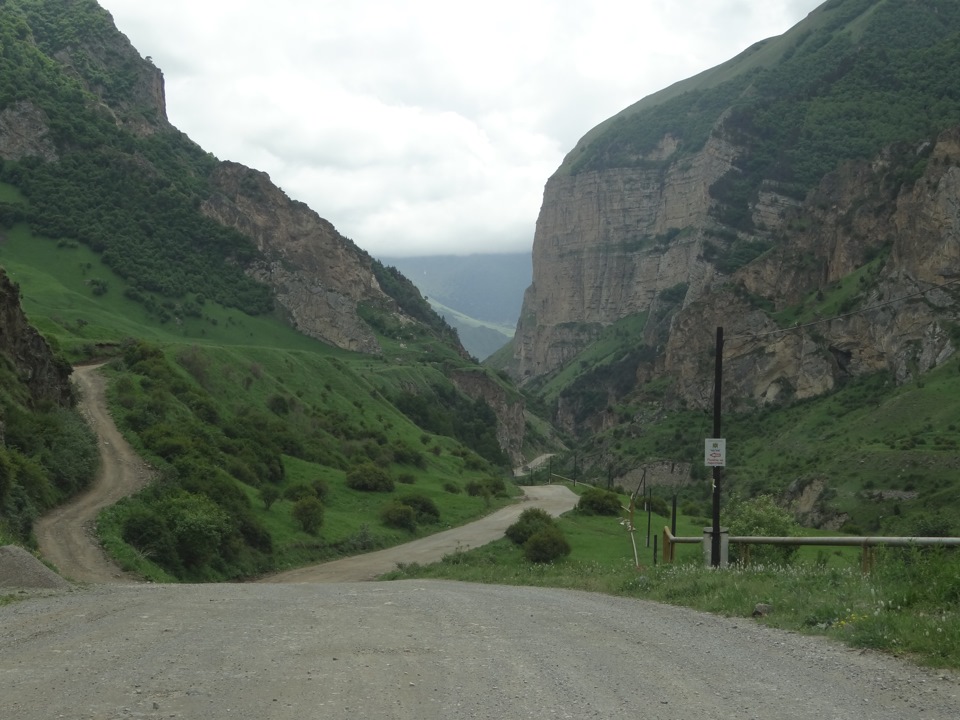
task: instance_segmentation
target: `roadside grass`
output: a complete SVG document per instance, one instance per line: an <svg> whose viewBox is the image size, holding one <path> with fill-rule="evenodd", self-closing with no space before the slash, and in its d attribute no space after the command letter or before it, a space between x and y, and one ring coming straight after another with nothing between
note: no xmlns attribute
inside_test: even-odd
<svg viewBox="0 0 960 720"><path fill-rule="evenodd" d="M801 548L789 564L762 566L733 565L721 571L703 567L701 545L678 545L675 564L654 564L652 550L646 547L646 529L636 532L641 567L635 566L628 533L614 518L584 516L573 511L558 521L573 549L569 557L544 565L527 562L521 549L505 538L476 550L452 552L439 563L402 565L380 579L430 578L497 584L559 587L653 600L732 617L750 617L759 602L770 606L770 612L756 620L780 629L830 637L853 647L868 648L908 658L933 667L960 668L960 553L933 549L889 549L878 551L874 572L866 576L861 572L858 548ZM702 528L681 517L676 531L679 536L701 534ZM652 531L661 532L668 520L655 515Z"/></svg>

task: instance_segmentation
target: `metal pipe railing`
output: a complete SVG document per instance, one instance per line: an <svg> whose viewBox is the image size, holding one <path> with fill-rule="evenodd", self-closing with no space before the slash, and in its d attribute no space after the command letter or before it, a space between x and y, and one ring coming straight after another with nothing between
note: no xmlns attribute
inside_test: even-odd
<svg viewBox="0 0 960 720"><path fill-rule="evenodd" d="M880 546L895 547L928 547L932 546L949 547L960 547L960 537L893 537L871 536L805 536L795 537L731 536L728 543L751 545L838 546L862 547L862 568L865 572L870 570L874 563L873 549ZM674 545L679 544L701 544L707 541L702 537L682 537L673 535L669 528L665 527L663 533L662 561L669 564L675 560Z"/></svg>

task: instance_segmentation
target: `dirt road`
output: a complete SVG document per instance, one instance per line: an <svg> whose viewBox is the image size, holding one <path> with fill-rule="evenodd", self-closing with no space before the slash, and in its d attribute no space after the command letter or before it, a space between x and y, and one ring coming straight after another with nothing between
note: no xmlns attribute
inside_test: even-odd
<svg viewBox="0 0 960 720"><path fill-rule="evenodd" d="M398 563L417 562L423 564L439 561L443 556L459 550L467 550L486 544L503 536L504 532L527 507L541 507L556 517L576 506L579 497L563 485L525 487L525 500L520 503L500 510L475 522L445 531L402 545L366 554L284 572L266 578L261 582L286 583L346 582L369 580L394 569Z"/></svg>
<svg viewBox="0 0 960 720"><path fill-rule="evenodd" d="M73 377L80 391L80 408L98 437L100 465L94 484L78 497L37 520L34 529L42 555L67 578L79 582L102 583L133 582L134 578L122 572L102 551L93 530L97 512L146 485L150 476L149 469L120 434L108 412L105 397L105 381L98 371L99 365L74 367Z"/></svg>

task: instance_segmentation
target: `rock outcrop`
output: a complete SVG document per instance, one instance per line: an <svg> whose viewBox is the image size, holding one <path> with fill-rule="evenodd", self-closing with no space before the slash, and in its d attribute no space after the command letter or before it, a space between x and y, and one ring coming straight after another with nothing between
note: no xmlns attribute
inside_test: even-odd
<svg viewBox="0 0 960 720"><path fill-rule="evenodd" d="M30 394L29 403L35 406L46 403L67 407L73 403L74 395L69 379L72 369L67 362L55 356L48 343L28 321L21 308L19 287L9 280L4 270L0 269L0 362L6 362L9 371L13 371L28 389Z"/></svg>
<svg viewBox="0 0 960 720"><path fill-rule="evenodd" d="M56 161L58 157L55 145L50 137L48 119L41 109L30 101L20 101L0 110L0 158L18 161L28 157L34 157L47 161Z"/></svg>
<svg viewBox="0 0 960 720"><path fill-rule="evenodd" d="M842 378L883 371L902 384L941 364L955 352L949 326L960 318L956 281L960 272L960 128L944 132L932 146L896 153L888 151L871 163L851 163L830 174L789 219L784 239L777 248L734 274L729 284L691 304L675 318L665 353L665 365L678 381L679 396L700 407L706 406L712 387L710 348L714 347L714 327L725 327L724 379L732 403L765 403L786 397L807 398L832 390ZM817 311L794 327L780 327L758 306L762 302L777 308L794 306L817 294L846 288L848 303L822 317ZM928 156L922 173L913 184L900 185L900 172L905 161L915 166L918 155ZM868 269L852 275L873 259Z"/></svg>
<svg viewBox="0 0 960 720"><path fill-rule="evenodd" d="M658 299L669 288L683 288L682 308L663 323L648 323L642 341L658 350L658 359L641 371L644 381L667 375L676 382L676 400L707 408L712 401L712 369L716 327L725 327L725 372L729 403L746 405L817 396L834 388L842 378L885 370L902 383L944 362L955 351L947 324L958 320L952 284L938 288L960 272L960 130L950 130L933 142L910 148L892 147L870 162L849 162L824 178L802 204L778 193L775 185L767 184L751 208L757 228L752 235L722 227L708 188L731 169L736 149L715 137L698 155L661 170L621 169L554 176L547 185L534 243L534 284L528 289L515 341L512 372L522 383L554 372L571 361L607 327L623 317L643 313L656 314ZM768 312L801 304L846 282L858 284L849 288L850 301L829 323L818 310L788 329L778 325ZM775 248L730 275L721 274L707 252L732 240L762 241ZM903 184L905 169L923 167L920 177ZM870 271L854 273L870 263Z"/></svg>
<svg viewBox="0 0 960 720"><path fill-rule="evenodd" d="M388 307L393 303L381 290L371 268L371 259L350 241L339 234L332 225L304 204L292 200L271 182L268 175L233 162L222 162L211 177L213 191L201 207L204 213L224 225L234 228L254 240L264 259L254 263L246 270L251 276L273 288L277 302L287 313L293 326L301 332L345 349L377 354L381 348L372 331L358 315L358 305L365 302Z"/></svg>
<svg viewBox="0 0 960 720"><path fill-rule="evenodd" d="M455 370L449 374L449 378L459 391L474 400L481 399L491 408L497 419L497 438L499 446L510 459L513 466L516 467L523 464L522 450L525 434L526 421L525 414L525 402L522 396L515 392L510 392L500 383L481 370Z"/></svg>

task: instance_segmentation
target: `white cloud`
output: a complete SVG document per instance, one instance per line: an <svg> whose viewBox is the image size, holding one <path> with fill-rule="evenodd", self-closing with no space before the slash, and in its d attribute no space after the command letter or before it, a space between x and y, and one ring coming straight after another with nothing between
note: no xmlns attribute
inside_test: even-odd
<svg viewBox="0 0 960 720"><path fill-rule="evenodd" d="M374 256L529 250L545 182L579 138L598 123L646 95L725 60L759 40L783 32L817 6L821 0L499 0L468 4L437 0L275 0L271 2L171 0L156 4L135 0L100 0L144 57L150 55L166 76L168 113L172 122L208 151L264 171L291 196L305 202Z"/></svg>

